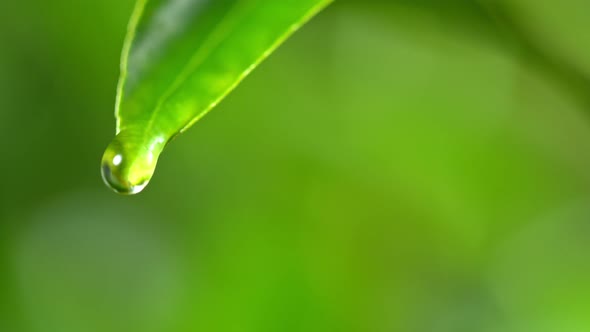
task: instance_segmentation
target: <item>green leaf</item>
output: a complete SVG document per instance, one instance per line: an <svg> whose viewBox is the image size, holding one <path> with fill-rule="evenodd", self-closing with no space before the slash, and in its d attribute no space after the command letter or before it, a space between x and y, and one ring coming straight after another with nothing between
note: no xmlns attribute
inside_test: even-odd
<svg viewBox="0 0 590 332"><path fill-rule="evenodd" d="M160 153L171 139L191 126L221 101L244 78L275 49L304 23L329 4L333 0L138 0L130 22L121 60L121 74L119 82L116 105L117 135L105 152L102 162L102 178L115 191L124 194L134 194L140 192L151 179Z"/></svg>

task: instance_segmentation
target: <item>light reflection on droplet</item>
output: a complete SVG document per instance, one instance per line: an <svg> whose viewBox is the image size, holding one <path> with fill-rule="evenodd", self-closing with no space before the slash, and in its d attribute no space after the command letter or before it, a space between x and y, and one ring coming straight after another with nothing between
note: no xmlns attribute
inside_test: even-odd
<svg viewBox="0 0 590 332"><path fill-rule="evenodd" d="M113 159L113 165L118 166L120 165L122 160L122 156L119 154L117 154Z"/></svg>

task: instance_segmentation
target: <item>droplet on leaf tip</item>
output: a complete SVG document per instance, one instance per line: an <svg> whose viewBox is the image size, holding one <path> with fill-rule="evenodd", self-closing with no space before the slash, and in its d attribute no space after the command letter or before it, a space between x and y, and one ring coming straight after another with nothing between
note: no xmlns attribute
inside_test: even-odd
<svg viewBox="0 0 590 332"><path fill-rule="evenodd" d="M164 140L158 137L148 143L136 139L141 136L128 135L130 134L123 132L118 134L107 148L102 159L101 169L102 177L106 185L114 191L120 194L127 195L132 195L141 192L148 184L154 173L158 158L164 146Z"/></svg>

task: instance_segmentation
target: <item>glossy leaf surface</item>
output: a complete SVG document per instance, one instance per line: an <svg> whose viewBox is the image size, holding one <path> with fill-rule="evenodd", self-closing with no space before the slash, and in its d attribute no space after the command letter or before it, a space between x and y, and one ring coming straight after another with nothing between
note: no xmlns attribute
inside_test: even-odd
<svg viewBox="0 0 590 332"><path fill-rule="evenodd" d="M175 136L188 128L214 107L245 77L280 44L303 24L333 0L138 0L131 19L121 61L121 71L116 104L117 135L105 152L102 163L102 177L114 191L125 194L136 194L146 186L153 174L159 156L167 143Z"/></svg>

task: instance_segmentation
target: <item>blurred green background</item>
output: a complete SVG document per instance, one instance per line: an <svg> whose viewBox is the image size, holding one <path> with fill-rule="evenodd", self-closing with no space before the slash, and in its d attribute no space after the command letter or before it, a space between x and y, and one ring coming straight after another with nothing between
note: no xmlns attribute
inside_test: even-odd
<svg viewBox="0 0 590 332"><path fill-rule="evenodd" d="M120 50L134 0L0 1L0 332L321 331L371 332L416 331L457 332L590 331L590 2L583 0L543 1L531 0L431 0L353 1L339 0L288 41L215 110L169 146L148 189L136 197L122 197L110 192L101 181L99 167L102 152L114 134L113 108Z"/></svg>

